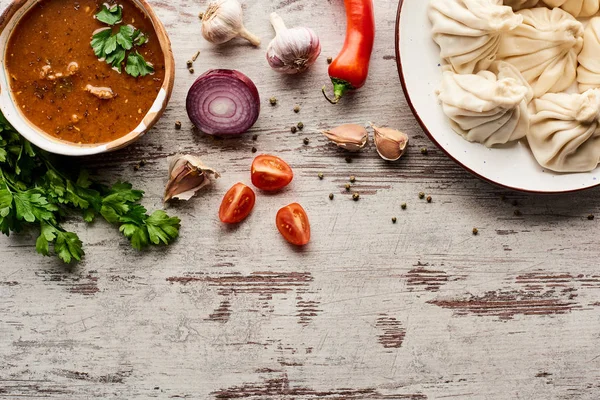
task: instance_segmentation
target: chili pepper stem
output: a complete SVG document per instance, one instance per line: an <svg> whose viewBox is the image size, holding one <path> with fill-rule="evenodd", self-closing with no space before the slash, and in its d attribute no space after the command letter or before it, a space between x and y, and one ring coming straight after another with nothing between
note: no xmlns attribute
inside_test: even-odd
<svg viewBox="0 0 600 400"><path fill-rule="evenodd" d="M332 104L337 104L346 92L355 88L349 83L343 80L332 78L332 80L334 91L334 98L332 99L325 93L326 87L324 86L322 87L322 91L325 98Z"/></svg>

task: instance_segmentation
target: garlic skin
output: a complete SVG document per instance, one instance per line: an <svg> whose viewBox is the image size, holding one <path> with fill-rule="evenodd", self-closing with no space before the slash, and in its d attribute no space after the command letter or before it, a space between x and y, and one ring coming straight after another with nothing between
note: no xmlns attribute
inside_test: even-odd
<svg viewBox="0 0 600 400"><path fill-rule="evenodd" d="M241 37L247 40L255 46L259 46L261 42L259 38L247 30L243 24L243 13L241 4L236 0L218 0L210 2L206 10L201 16L203 37L208 41L215 44L221 44L229 41L237 37Z"/></svg>
<svg viewBox="0 0 600 400"><path fill-rule="evenodd" d="M339 147L352 152L360 151L368 142L368 133L364 126L353 124L345 124L335 128L320 132Z"/></svg>
<svg viewBox="0 0 600 400"><path fill-rule="evenodd" d="M171 160L169 168L169 180L166 186L164 197L164 203L174 199L186 201L190 199L202 188L212 183L211 177L219 178L220 174L213 169L204 165L198 157L191 155L177 155Z"/></svg>
<svg viewBox="0 0 600 400"><path fill-rule="evenodd" d="M403 132L385 127L379 127L372 125L374 132L374 141L378 152L382 159L389 161L395 161L401 158L404 154L407 148L409 140L408 136Z"/></svg>
<svg viewBox="0 0 600 400"><path fill-rule="evenodd" d="M305 71L314 63L321 53L321 47L319 39L315 32L311 29L303 27L287 28L282 19L276 12L270 13L270 21L276 33L275 37L269 44L266 55L267 60L272 69L285 74L297 74Z"/></svg>

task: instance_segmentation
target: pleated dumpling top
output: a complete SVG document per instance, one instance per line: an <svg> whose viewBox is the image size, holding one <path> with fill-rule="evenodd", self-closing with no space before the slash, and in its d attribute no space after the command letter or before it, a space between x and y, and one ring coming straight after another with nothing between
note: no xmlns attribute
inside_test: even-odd
<svg viewBox="0 0 600 400"><path fill-rule="evenodd" d="M592 89L582 94L549 93L534 101L535 114L531 116L531 125L527 138L530 147L536 159L541 166L557 172L585 172L594 170L600 161L600 90Z"/></svg>
<svg viewBox="0 0 600 400"><path fill-rule="evenodd" d="M539 97L549 92L561 92L567 89L575 82L578 63L577 57L583 46L583 25L571 15L559 8L549 9L541 7L517 11L518 15L523 17L523 22L517 27L501 36L500 47L497 55L498 59L509 62L519 70L533 88L535 97Z"/></svg>
<svg viewBox="0 0 600 400"><path fill-rule="evenodd" d="M444 112L449 119L453 130L469 141L481 143L488 147L504 144L523 138L529 130L529 123L528 102L532 99L533 93L528 84L516 69L509 64L496 62L491 67L491 71L481 71L476 74L457 74L451 71L444 72L441 87L438 92L438 97L442 105Z"/></svg>
<svg viewBox="0 0 600 400"><path fill-rule="evenodd" d="M431 22L433 40L439 45L442 61L456 73L469 74L487 70L496 57L500 42L500 35L518 26L522 21L522 17L515 14L511 7L504 6L501 0L430 0L428 10L428 17Z"/></svg>

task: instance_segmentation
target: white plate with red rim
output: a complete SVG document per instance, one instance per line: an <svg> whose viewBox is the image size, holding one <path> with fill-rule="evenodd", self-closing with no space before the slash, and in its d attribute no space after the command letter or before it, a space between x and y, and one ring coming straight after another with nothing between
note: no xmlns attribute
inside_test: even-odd
<svg viewBox="0 0 600 400"><path fill-rule="evenodd" d="M400 0L398 8L396 27L396 59L400 78L407 101L418 122L431 140L451 158L468 171L482 179L502 187L520 191L538 193L562 193L580 191L600 185L600 167L591 172L562 174L553 172L539 166L525 143L520 142L504 147L490 149L478 143L470 143L453 131L447 118L443 112L435 93L441 82L442 77L440 51L431 36L431 25L427 16L428 0Z"/></svg>

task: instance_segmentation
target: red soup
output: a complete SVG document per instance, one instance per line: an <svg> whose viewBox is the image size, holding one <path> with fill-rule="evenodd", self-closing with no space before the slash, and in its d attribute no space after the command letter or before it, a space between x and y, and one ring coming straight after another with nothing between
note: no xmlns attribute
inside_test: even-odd
<svg viewBox="0 0 600 400"><path fill-rule="evenodd" d="M98 0L42 0L30 9L18 23L10 38L6 53L6 65L10 78L11 90L18 106L29 121L48 134L64 141L86 144L105 143L122 137L138 126L156 98L165 77L164 57L150 19L130 0L105 3Z"/></svg>

